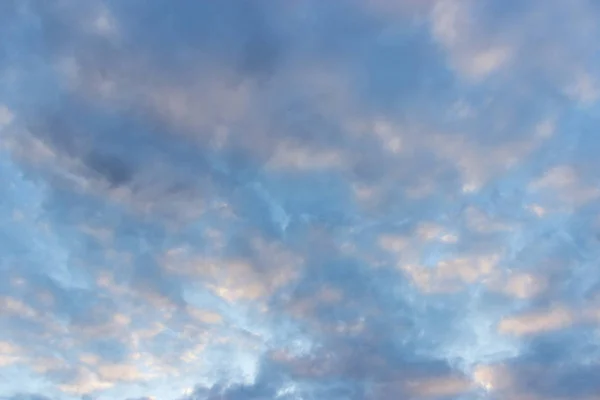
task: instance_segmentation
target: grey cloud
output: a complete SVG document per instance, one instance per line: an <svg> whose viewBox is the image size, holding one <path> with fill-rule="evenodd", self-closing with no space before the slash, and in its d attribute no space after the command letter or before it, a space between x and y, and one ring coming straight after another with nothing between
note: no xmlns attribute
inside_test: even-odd
<svg viewBox="0 0 600 400"><path fill-rule="evenodd" d="M87 158L86 163L94 170L103 176L104 176L111 186L119 186L128 183L132 178L133 173L128 165L123 160L111 155L96 154L92 152Z"/></svg>

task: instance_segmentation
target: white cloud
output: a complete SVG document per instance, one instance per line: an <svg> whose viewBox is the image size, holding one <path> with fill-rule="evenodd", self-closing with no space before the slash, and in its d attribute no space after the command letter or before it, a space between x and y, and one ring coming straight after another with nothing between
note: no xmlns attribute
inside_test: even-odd
<svg viewBox="0 0 600 400"><path fill-rule="evenodd" d="M4 341L0 341L0 367L3 367L14 364L22 360L20 347L10 342Z"/></svg>
<svg viewBox="0 0 600 400"><path fill-rule="evenodd" d="M489 392L492 391L500 391L505 389L513 384L513 378L509 368L502 364L482 364L476 366L472 374L472 378L475 383Z"/></svg>
<svg viewBox="0 0 600 400"><path fill-rule="evenodd" d="M112 14L108 8L102 7L96 12L96 15L92 17L93 21L91 25L95 31L100 35L109 38L114 38L118 35L118 31L119 31L117 22Z"/></svg>
<svg viewBox="0 0 600 400"><path fill-rule="evenodd" d="M100 377L103 380L111 383L123 381L127 382L136 381L143 379L143 375L138 369L135 365L121 364L107 364L103 365L100 365L97 370Z"/></svg>
<svg viewBox="0 0 600 400"><path fill-rule="evenodd" d="M453 292L466 289L466 285L482 282L492 275L499 257L492 254L493 255L473 256L458 256L454 258L448 258L437 262L435 266L431 267L424 266L407 263L400 261L396 267L409 276L418 287L425 292Z"/></svg>
<svg viewBox="0 0 600 400"><path fill-rule="evenodd" d="M600 197L600 189L592 185L585 183L580 177L577 171L573 166L564 164L555 166L545 172L542 176L530 183L529 188L532 192L550 193L555 195L561 201L563 206L579 206L589 202Z"/></svg>
<svg viewBox="0 0 600 400"><path fill-rule="evenodd" d="M458 396L467 392L471 389L471 385L469 381L463 377L450 377L432 378L407 382L407 387L410 393L421 398L440 398L454 396Z"/></svg>
<svg viewBox="0 0 600 400"><path fill-rule="evenodd" d="M9 108L4 105L0 105L0 130L10 124L14 119L14 115Z"/></svg>
<svg viewBox="0 0 600 400"><path fill-rule="evenodd" d="M39 316L38 312L34 309L20 300L13 297L2 296L0 299L0 315L9 315L18 317L34 319Z"/></svg>
<svg viewBox="0 0 600 400"><path fill-rule="evenodd" d="M297 170L304 171L338 168L344 164L344 158L342 152L335 150L323 150L304 148L300 145L296 145L284 142L277 146L274 154L267 164L268 167L278 170Z"/></svg>
<svg viewBox="0 0 600 400"><path fill-rule="evenodd" d="M77 372L77 376L76 379L70 382L59 385L59 389L66 393L76 395L84 395L107 389L113 387L114 383L101 380L96 374L84 368L80 368Z"/></svg>
<svg viewBox="0 0 600 400"><path fill-rule="evenodd" d="M498 46L483 50L473 55L470 59L462 61L463 65L463 68L472 78L479 79L490 74L506 65L511 58L511 49L506 46Z"/></svg>
<svg viewBox="0 0 600 400"><path fill-rule="evenodd" d="M423 222L416 227L416 233L419 238L424 241L430 241L435 240L444 243L456 243L458 240L458 236L446 229L442 226L434 223L428 222Z"/></svg>
<svg viewBox="0 0 600 400"><path fill-rule="evenodd" d="M208 310L204 310L193 307L188 307L188 311L192 317L199 321L203 323L210 324L218 324L223 321L223 317L219 314Z"/></svg>
<svg viewBox="0 0 600 400"><path fill-rule="evenodd" d="M500 321L498 326L499 332L503 334L520 336L536 334L561 329L570 326L576 319L574 312L564 307L558 306L547 310L518 315L510 317L510 316L504 318Z"/></svg>
<svg viewBox="0 0 600 400"><path fill-rule="evenodd" d="M432 10L431 17L433 36L445 47L451 61L461 74L467 78L476 82L484 78L507 65L512 57L512 48L506 44L496 43L491 36L487 36L481 32L470 10L475 5L470 1L438 0Z"/></svg>
<svg viewBox="0 0 600 400"><path fill-rule="evenodd" d="M536 275L529 273L517 273L509 274L507 278L494 277L488 282L488 286L491 290L498 291L512 297L519 299L530 299L537 296L547 289L548 283L545 277Z"/></svg>

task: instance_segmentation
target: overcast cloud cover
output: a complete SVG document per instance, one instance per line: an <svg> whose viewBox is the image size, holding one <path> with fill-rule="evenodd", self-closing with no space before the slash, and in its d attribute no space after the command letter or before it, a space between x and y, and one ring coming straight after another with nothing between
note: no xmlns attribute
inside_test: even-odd
<svg viewBox="0 0 600 400"><path fill-rule="evenodd" d="M314 400L460 399L537 400L600 400L600 62L600 3L593 0L63 0L49 1L5 0L0 2L0 399L5 400Z"/></svg>

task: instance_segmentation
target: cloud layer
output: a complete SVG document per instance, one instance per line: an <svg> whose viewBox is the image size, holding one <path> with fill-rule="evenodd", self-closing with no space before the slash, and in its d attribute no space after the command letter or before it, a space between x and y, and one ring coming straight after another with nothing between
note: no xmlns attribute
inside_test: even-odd
<svg viewBox="0 0 600 400"><path fill-rule="evenodd" d="M194 400L413 399L600 399L600 272L600 167L598 46L600 7L590 0L466 1L440 0L258 1L58 1L54 2L6 1L0 7L0 400L138 399Z"/></svg>

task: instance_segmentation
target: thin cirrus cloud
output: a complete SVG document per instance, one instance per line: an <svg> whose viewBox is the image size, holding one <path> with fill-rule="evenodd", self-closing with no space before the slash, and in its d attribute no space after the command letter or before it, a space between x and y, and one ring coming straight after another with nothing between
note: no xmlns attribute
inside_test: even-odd
<svg viewBox="0 0 600 400"><path fill-rule="evenodd" d="M591 1L388 1L226 1L215 2L69 1L54 2L7 2L0 6L0 152L0 398L8 400L135 399L437 399L460 398L595 399L600 391L596 377L600 372L600 278L596 268L600 254L600 179L598 172L597 102L600 92L597 71L598 6Z"/></svg>

